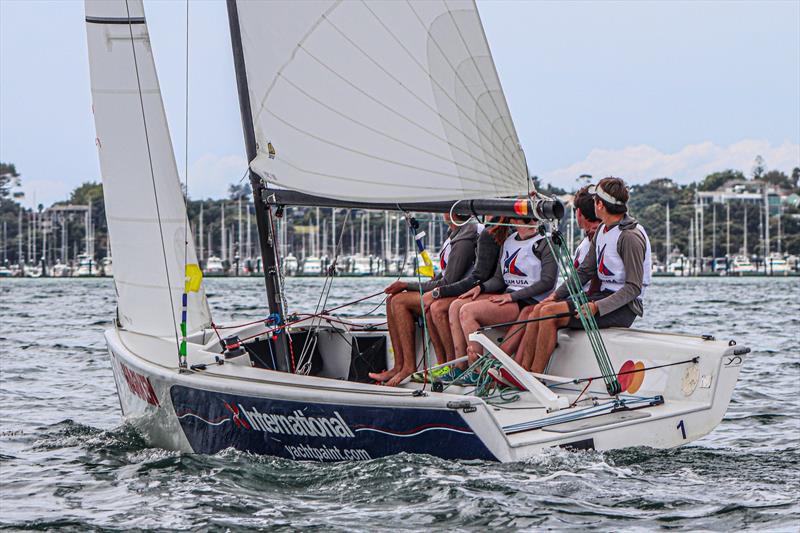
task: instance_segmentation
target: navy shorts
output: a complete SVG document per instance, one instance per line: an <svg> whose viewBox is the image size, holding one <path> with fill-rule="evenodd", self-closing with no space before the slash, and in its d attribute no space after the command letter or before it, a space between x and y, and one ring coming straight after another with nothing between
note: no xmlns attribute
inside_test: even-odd
<svg viewBox="0 0 800 533"><path fill-rule="evenodd" d="M627 304L603 316L594 315L597 325L600 329L615 327L619 327L626 328L631 326L637 316ZM586 296L590 302L604 299L613 293L613 291L603 291ZM574 316L569 319L567 327L571 329L584 329L579 317ZM576 311L573 301L571 298L567 299L570 313Z"/></svg>

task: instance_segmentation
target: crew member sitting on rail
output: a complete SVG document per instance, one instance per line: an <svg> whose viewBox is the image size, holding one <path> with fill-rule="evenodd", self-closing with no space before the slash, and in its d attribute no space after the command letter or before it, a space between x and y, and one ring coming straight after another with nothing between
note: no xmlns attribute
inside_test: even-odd
<svg viewBox="0 0 800 533"><path fill-rule="evenodd" d="M556 284L558 273L557 263L544 236L540 234L530 218L512 218L512 223L519 224L519 230L505 240L495 275L488 281L473 288L458 298L468 302L459 309L458 318L465 338L482 326L516 320L525 307L535 305L547 297L552 291ZM483 352L482 347L477 342L470 342L467 351L471 363ZM495 294L487 299L477 301L483 294Z"/></svg>
<svg viewBox="0 0 800 533"><path fill-rule="evenodd" d="M459 300L457 297L474 287L491 279L496 270L501 249L509 233L508 220L504 217L487 217L486 222L488 227L480 233L477 242L475 265L468 276L457 282L435 288L431 293L433 300L430 310L433 326L439 336L444 349L444 361L449 361L466 354L466 341L458 317L458 310L470 300ZM466 365L462 363L457 366L463 369ZM455 319L450 318L453 311L455 315Z"/></svg>
<svg viewBox="0 0 800 533"><path fill-rule="evenodd" d="M651 279L651 245L644 228L632 217L627 214L629 191L623 180L613 177L606 177L588 191L594 196L595 212L602 222L597 229L588 252L577 271L580 283L584 284L597 277L601 284L599 292L589 295L588 311L594 316L599 328L620 327L630 327L636 317L644 315L642 299ZM522 344L523 358L532 357L531 371L538 373L544 372L555 347L558 328L584 329L578 316L540 321L535 346ZM566 283L562 285L541 305L540 317L575 311ZM527 349L535 352L529 356Z"/></svg>
<svg viewBox="0 0 800 533"><path fill-rule="evenodd" d="M578 269L590 250L595 232L600 222L595 213L594 204L594 198L588 191L588 185L580 189L575 195L572 202L578 225L584 232L585 236L575 250L573 257L574 268ZM516 326L510 330L501 347L505 353L512 354L516 352L515 361L527 370L531 370L536 339L538 334L539 321ZM535 319L543 316L541 312L543 306L553 300L546 300L545 303L526 308L520 315L519 320ZM582 286L588 295L599 290L600 283L597 278L593 278ZM519 345L527 348L518 350ZM525 330L523 334L518 328Z"/></svg>
<svg viewBox="0 0 800 533"><path fill-rule="evenodd" d="M386 304L388 326L395 359L393 368L380 373L369 373L370 378L391 386L396 386L416 371L416 318L425 310L427 323L431 325L429 309L433 299L430 291L437 287L451 284L462 279L469 274L475 260L475 251L479 227L475 224L463 224L464 221L456 219L458 225L445 213L444 218L450 229L448 235L439 252L441 271L434 279L421 283L413 282L395 281L384 290L389 295ZM445 354L439 343L441 342L434 328L429 327L428 331L437 353Z"/></svg>

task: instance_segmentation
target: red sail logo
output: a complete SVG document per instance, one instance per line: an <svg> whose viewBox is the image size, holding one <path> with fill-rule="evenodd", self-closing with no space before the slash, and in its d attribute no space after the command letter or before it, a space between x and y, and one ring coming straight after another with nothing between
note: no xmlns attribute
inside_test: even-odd
<svg viewBox="0 0 800 533"><path fill-rule="evenodd" d="M223 402L226 408L232 413L233 417L233 421L236 427L241 427L248 430L251 429L247 421L242 418L241 417L239 408L237 406L229 404L228 402Z"/></svg>
<svg viewBox="0 0 800 533"><path fill-rule="evenodd" d="M604 245L601 250L598 260L597 269L599 273L609 277L613 277L614 273L605 265L604 257L604 253L607 245Z"/></svg>

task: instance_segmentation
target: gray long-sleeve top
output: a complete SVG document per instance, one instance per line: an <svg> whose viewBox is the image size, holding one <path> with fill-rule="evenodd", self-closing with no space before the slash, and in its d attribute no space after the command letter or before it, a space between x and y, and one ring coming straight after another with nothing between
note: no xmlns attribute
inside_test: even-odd
<svg viewBox="0 0 800 533"><path fill-rule="evenodd" d="M450 231L449 235L451 247L446 268L432 279L421 283L407 282L407 290L427 292L437 287L451 284L461 280L468 275L475 261L475 252L478 235L476 224L466 224Z"/></svg>
<svg viewBox="0 0 800 533"><path fill-rule="evenodd" d="M641 297L644 273L644 258L646 250L646 240L640 231L634 231L638 223L636 219L626 214L617 224L610 225L609 229L619 224L621 233L617 243L617 251L622 260L626 276L625 284L622 288L607 297L596 302L599 315L604 316L626 305L638 316L643 316L643 307ZM597 275L596 240L597 234L604 229L601 224L593 238L589 251L577 271L581 284L585 283ZM560 300L567 298L569 291L564 283L556 289L555 298Z"/></svg>
<svg viewBox="0 0 800 533"><path fill-rule="evenodd" d="M490 279L493 275L497 267L499 254L501 249L501 245L497 243L494 236L490 231L484 230L478 237L477 242L476 257L474 267L468 275L459 281L446 285L440 286L440 298L455 297L460 295L466 292L475 286Z"/></svg>
<svg viewBox="0 0 800 533"><path fill-rule="evenodd" d="M541 239L533 245L533 251L536 256L541 262L541 272L540 279L536 282L524 288L511 292L512 301L516 301L531 298L552 289L556 282L558 274L558 269L556 261L545 238ZM498 264L493 277L481 285L481 292L490 293L501 293L505 291L507 287L503 277L502 254L499 254ZM519 235L517 235L509 238L515 238Z"/></svg>

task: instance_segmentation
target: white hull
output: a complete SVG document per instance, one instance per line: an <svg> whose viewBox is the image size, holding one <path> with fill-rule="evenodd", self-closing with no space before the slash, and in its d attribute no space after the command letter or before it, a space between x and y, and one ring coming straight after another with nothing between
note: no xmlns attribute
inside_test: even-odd
<svg viewBox="0 0 800 533"><path fill-rule="evenodd" d="M628 330L608 330L603 334L617 370L628 358L614 354L635 354L633 361L642 361L647 368L697 357L699 361L646 371L637 393L620 395L631 408L612 413L613 401L605 393L601 380L596 380L577 406L547 413L535 396L525 392L514 404L494 406L475 396L462 394L469 390L454 386L443 393L414 394L422 385L412 383L397 389L342 380L347 377L349 349L339 334L321 333L319 342L322 364L318 378L230 364L208 366L204 371L178 373L175 342L111 329L106 334L124 418L140 430L151 445L188 452L213 453L227 447L296 459L340 460L373 458L405 451L455 458L518 461L536 454L544 448L560 446L606 450L637 446L664 448L677 447L710 433L724 417L747 348L693 337ZM563 333L548 372L555 376L590 377L599 373L583 332ZM210 331L196 336L189 350L189 365L212 361L219 348ZM553 388L570 405L585 384ZM323 431L316 421L318 434L309 434L309 423L296 421L297 415L329 424ZM236 332L243 337L259 331L246 328ZM385 331L362 332L358 336L386 335ZM345 337L355 333L343 330Z"/></svg>

